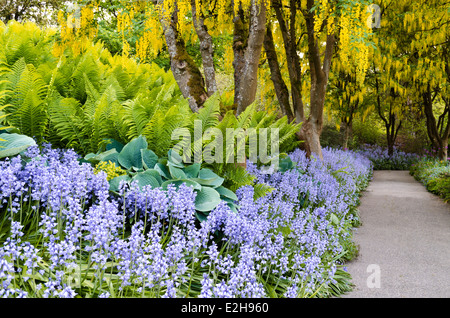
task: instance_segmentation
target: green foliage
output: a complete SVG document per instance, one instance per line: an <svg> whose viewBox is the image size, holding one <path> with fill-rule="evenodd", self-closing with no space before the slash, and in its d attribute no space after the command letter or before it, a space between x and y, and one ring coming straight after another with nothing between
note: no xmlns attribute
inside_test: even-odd
<svg viewBox="0 0 450 318"><path fill-rule="evenodd" d="M205 220L210 211L212 210L223 200L228 204L233 211L237 211L237 207L234 202L237 200L235 193L223 186L224 179L209 169L201 167L200 163L189 164L185 164L180 156L174 150L169 150L166 157L158 157L152 150L148 149L148 143L145 137L141 135L128 143L122 147L117 147L117 143L108 144L105 151L86 155L84 159L96 165L101 162L109 162L114 164L126 172L126 174L118 176L110 180L110 190L117 193L122 181L126 182L130 186L137 181L137 186L141 189L146 186L167 189L170 185L176 188L183 184L190 186L196 191L196 197L195 204L197 212L197 217L200 221Z"/></svg>
<svg viewBox="0 0 450 318"><path fill-rule="evenodd" d="M34 140L28 136L16 134L2 133L0 136L0 158L11 157L16 155L27 149L27 148L36 144Z"/></svg>
<svg viewBox="0 0 450 318"><path fill-rule="evenodd" d="M425 158L410 167L410 174L414 176L414 178L422 183L430 192L440 196L446 202L450 202L450 166L448 161L439 161L435 159L429 158Z"/></svg>

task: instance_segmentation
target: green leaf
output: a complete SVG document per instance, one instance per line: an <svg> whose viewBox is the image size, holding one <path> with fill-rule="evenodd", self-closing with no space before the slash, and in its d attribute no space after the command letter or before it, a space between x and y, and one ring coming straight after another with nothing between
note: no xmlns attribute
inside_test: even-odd
<svg viewBox="0 0 450 318"><path fill-rule="evenodd" d="M104 141L106 144L106 150L116 149L117 152L120 153L124 146L123 144L116 140L112 138L106 138L108 139L104 139Z"/></svg>
<svg viewBox="0 0 450 318"><path fill-rule="evenodd" d="M150 175L154 177L158 182L161 185L163 182L163 180L158 170L154 169L148 169L144 171L146 172L145 173Z"/></svg>
<svg viewBox="0 0 450 318"><path fill-rule="evenodd" d="M170 173L166 166L163 164L158 162L158 163L155 164L154 169L159 172L159 173L163 178L167 179L171 179Z"/></svg>
<svg viewBox="0 0 450 318"><path fill-rule="evenodd" d="M209 169L204 168L199 171L198 178L194 178L192 179L196 181L202 185L206 185L214 188L218 187L222 185L224 181L224 178L220 177L211 170Z"/></svg>
<svg viewBox="0 0 450 318"><path fill-rule="evenodd" d="M131 182L137 181L138 183L139 188L143 189L142 188L149 185L153 188L157 188L161 186L161 185L155 177L151 171L143 171L145 172L140 172L135 175L131 180Z"/></svg>
<svg viewBox="0 0 450 318"><path fill-rule="evenodd" d="M143 163L144 168L149 169L153 169L155 165L158 161L158 157L152 150L148 149L141 149L141 152Z"/></svg>
<svg viewBox="0 0 450 318"><path fill-rule="evenodd" d="M182 158L177 152L170 149L168 153L168 161L174 166L178 168L184 168L184 166Z"/></svg>
<svg viewBox="0 0 450 318"><path fill-rule="evenodd" d="M127 175L123 175L116 177L109 181L110 189L110 191L118 192L120 183L123 179L126 182L128 182L132 179Z"/></svg>
<svg viewBox="0 0 450 318"><path fill-rule="evenodd" d="M198 220L202 222L203 222L207 220L207 215L204 214L204 213L196 211L195 214Z"/></svg>
<svg viewBox="0 0 450 318"><path fill-rule="evenodd" d="M199 173L198 178L206 180L211 180L220 177L211 170L206 168L204 168L199 171Z"/></svg>
<svg viewBox="0 0 450 318"><path fill-rule="evenodd" d="M14 156L25 150L31 146L36 145L36 142L31 138L27 136L18 134L12 134L4 133L0 135L0 158L9 157Z"/></svg>
<svg viewBox="0 0 450 318"><path fill-rule="evenodd" d="M185 174L182 169L175 167L170 161L168 164L170 174L173 180L174 179L185 179L187 178Z"/></svg>
<svg viewBox="0 0 450 318"><path fill-rule="evenodd" d="M121 166L129 170L133 167L137 169L142 169L143 167L142 149L147 149L148 145L145 137L139 136L126 144L122 150L119 155L118 160Z"/></svg>
<svg viewBox="0 0 450 318"><path fill-rule="evenodd" d="M114 148L107 151L97 154L90 153L85 156L84 159L94 164L96 164L102 161L110 161L114 163L118 164L118 158L119 154L116 150L115 148Z"/></svg>
<svg viewBox="0 0 450 318"><path fill-rule="evenodd" d="M199 163L195 163L193 164L188 166L184 168L184 171L187 177L192 178L197 178L199 173L200 167L201 169L201 164Z"/></svg>
<svg viewBox="0 0 450 318"><path fill-rule="evenodd" d="M183 184L183 183L187 185L188 186L192 186L194 190L201 190L202 188L202 186L198 183L195 181L188 179L176 179L178 180L173 179L172 180L168 180L162 183L161 187L164 189L167 189L168 184L172 184L177 188Z"/></svg>
<svg viewBox="0 0 450 318"><path fill-rule="evenodd" d="M238 199L235 193L232 191L222 186L220 186L214 189L219 193L221 197L225 197L230 199L234 201L237 201Z"/></svg>
<svg viewBox="0 0 450 318"><path fill-rule="evenodd" d="M335 225L339 225L340 221L338 217L333 213L330 214L330 219L333 224Z"/></svg>
<svg viewBox="0 0 450 318"><path fill-rule="evenodd" d="M212 188L208 187L202 187L202 189L201 190L197 192L197 195L195 201L195 206L197 211L206 212L213 210L221 201L220 196L218 192Z"/></svg>

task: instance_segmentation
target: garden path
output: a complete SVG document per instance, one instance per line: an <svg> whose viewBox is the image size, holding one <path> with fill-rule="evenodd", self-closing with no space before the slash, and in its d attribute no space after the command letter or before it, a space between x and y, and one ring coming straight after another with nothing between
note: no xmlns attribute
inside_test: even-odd
<svg viewBox="0 0 450 318"><path fill-rule="evenodd" d="M431 297L442 298L450 298L450 204L446 204L441 199L427 191L423 185L410 176L408 171L375 171L373 179L361 199L361 204L359 208L362 225L354 230L354 240L359 247L359 254L357 258L346 265L352 277L352 281L355 286L353 291L342 296L344 298L427 298Z"/></svg>

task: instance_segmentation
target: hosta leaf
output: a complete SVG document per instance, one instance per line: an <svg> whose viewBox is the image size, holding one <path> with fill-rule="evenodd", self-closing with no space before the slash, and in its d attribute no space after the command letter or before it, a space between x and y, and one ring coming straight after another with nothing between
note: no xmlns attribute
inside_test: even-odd
<svg viewBox="0 0 450 318"><path fill-rule="evenodd" d="M163 164L158 162L158 163L155 164L154 169L159 172L159 173L163 178L168 179L172 179L170 175L170 173L166 166Z"/></svg>
<svg viewBox="0 0 450 318"><path fill-rule="evenodd" d="M121 166L129 170L133 167L138 169L142 169L143 167L142 149L147 149L148 144L144 136L139 136L131 141L125 145L119 155L118 160Z"/></svg>
<svg viewBox="0 0 450 318"><path fill-rule="evenodd" d="M221 197L225 197L235 201L239 200L238 199L235 193L232 191L222 186L220 186L214 189L219 193Z"/></svg>
<svg viewBox="0 0 450 318"><path fill-rule="evenodd" d="M116 150L115 148L108 150L99 154L96 154L90 153L85 156L84 159L94 164L96 164L102 161L110 161L117 164L118 162L118 158L119 154Z"/></svg>
<svg viewBox="0 0 450 318"><path fill-rule="evenodd" d="M185 173L181 169L176 167L170 162L168 164L170 174L173 180L174 179L185 179L187 178Z"/></svg>
<svg viewBox="0 0 450 318"><path fill-rule="evenodd" d="M182 158L175 150L174 152L171 148L168 153L168 161L174 166L178 168L184 168L184 166Z"/></svg>
<svg viewBox="0 0 450 318"><path fill-rule="evenodd" d="M198 176L199 171L201 167L201 164L199 163L194 163L194 164L187 166L184 170L185 173L187 177L192 178L197 178Z"/></svg>
<svg viewBox="0 0 450 318"><path fill-rule="evenodd" d="M127 175L122 175L117 177L116 177L112 179L109 182L111 192L112 191L116 192L119 190L120 182L123 181L128 182L132 179Z"/></svg>
<svg viewBox="0 0 450 318"><path fill-rule="evenodd" d="M195 201L195 206L197 211L205 212L213 210L221 201L220 195L219 194L215 189L208 187L202 187L202 189L201 190L197 192L197 195Z"/></svg>
<svg viewBox="0 0 450 318"><path fill-rule="evenodd" d="M31 138L27 136L18 134L10 134L4 133L0 135L0 139L4 140L0 142L0 158L9 157L16 155L25 150L31 146L36 145L36 142Z"/></svg>
<svg viewBox="0 0 450 318"><path fill-rule="evenodd" d="M202 188L202 186L198 183L195 181L188 179L177 179L179 180L171 179L173 180L168 180L162 183L161 187L164 189L167 189L168 184L172 184L177 188L183 184L183 183L187 185L187 186L191 186L196 190L201 190Z"/></svg>
<svg viewBox="0 0 450 318"><path fill-rule="evenodd" d="M149 185L153 188L157 188L161 186L161 185L155 177L151 171L143 171L145 172L140 172L135 175L131 180L131 182L137 181L138 183L139 188L142 188Z"/></svg>
<svg viewBox="0 0 450 318"><path fill-rule="evenodd" d="M141 153L144 167L147 169L153 169L155 165L158 161L158 157L157 156L154 152L149 149L141 149Z"/></svg>

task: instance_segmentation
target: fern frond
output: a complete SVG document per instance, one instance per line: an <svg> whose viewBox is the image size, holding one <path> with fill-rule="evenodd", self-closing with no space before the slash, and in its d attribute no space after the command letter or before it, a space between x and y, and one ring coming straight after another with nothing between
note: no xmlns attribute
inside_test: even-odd
<svg viewBox="0 0 450 318"><path fill-rule="evenodd" d="M178 128L182 128L186 127L186 122L183 114L179 112L179 107L176 105L170 108L167 112L161 110L157 110L150 121L148 123L143 130L143 134L147 139L150 148L159 156L165 156L169 150L176 142L170 138L174 130Z"/></svg>
<svg viewBox="0 0 450 318"><path fill-rule="evenodd" d="M63 98L53 97L49 105L49 112L51 123L61 140L65 141L68 147L73 147L74 149L87 154L89 151L89 139L83 132L84 123L83 119L81 106L79 101L73 98Z"/></svg>
<svg viewBox="0 0 450 318"><path fill-rule="evenodd" d="M206 129L211 128L217 126L219 122L220 108L220 96L217 92L205 102L203 106L198 112L196 116L195 120L201 120L203 133Z"/></svg>

